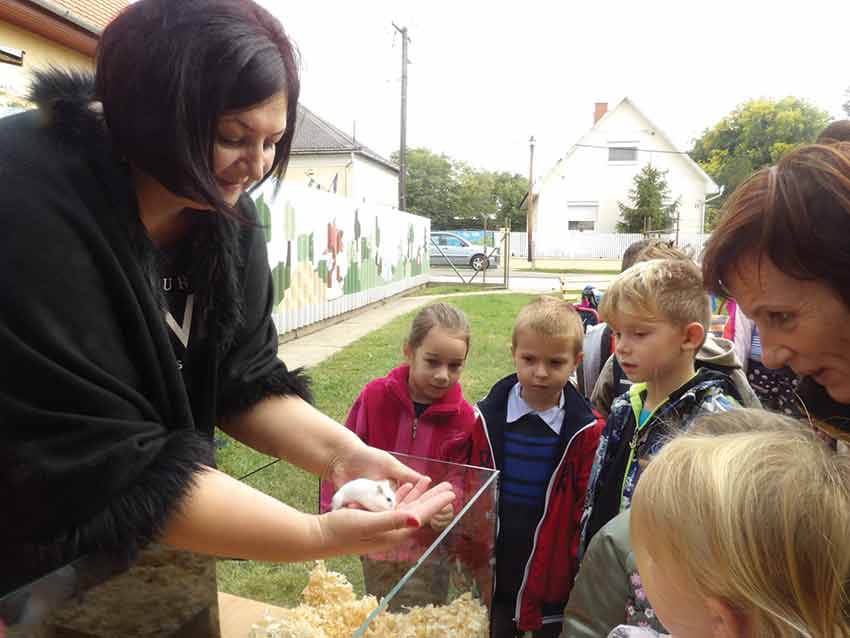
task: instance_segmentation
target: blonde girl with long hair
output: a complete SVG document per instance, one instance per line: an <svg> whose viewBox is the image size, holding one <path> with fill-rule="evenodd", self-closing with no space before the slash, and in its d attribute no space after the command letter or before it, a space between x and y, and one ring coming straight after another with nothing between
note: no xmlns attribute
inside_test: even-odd
<svg viewBox="0 0 850 638"><path fill-rule="evenodd" d="M663 625L677 638L735 638L788 637L833 638L850 636L850 603L847 590L850 573L850 459L830 451L809 429L788 418L761 411L739 410L708 417L716 420L748 419L762 426L756 431L714 436L687 434L675 438L650 462L639 483L632 502L631 540L646 593ZM774 431L763 428L768 420L776 424Z"/></svg>

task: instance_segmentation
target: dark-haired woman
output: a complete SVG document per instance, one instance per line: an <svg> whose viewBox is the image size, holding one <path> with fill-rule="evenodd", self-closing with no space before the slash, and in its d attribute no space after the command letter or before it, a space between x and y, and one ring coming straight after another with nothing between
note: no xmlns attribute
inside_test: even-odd
<svg viewBox="0 0 850 638"><path fill-rule="evenodd" d="M99 46L95 79L53 71L39 75L31 95L39 109L0 120L0 482L0 594L80 554L102 551L131 555L152 540L208 554L272 561L300 560L379 549L399 541L454 498L447 485L427 490L427 480L378 450L367 447L349 431L311 407L306 379L277 360L277 333L271 320L272 292L264 238L247 191L270 176L283 177L293 137L299 86L294 50L277 20L250 0L142 0L131 5L104 30ZM215 425L252 447L340 483L362 475L405 482L398 510L377 514L347 509L317 517L301 513L213 469L211 438Z"/></svg>
<svg viewBox="0 0 850 638"><path fill-rule="evenodd" d="M704 256L703 268L706 285L715 292L734 296L743 311L756 322L761 337L762 361L772 369L787 365L804 378L798 391L804 405L803 411L850 433L850 250L850 143L804 146L788 154L776 165L759 171L740 186L726 204L726 212L711 237Z"/></svg>

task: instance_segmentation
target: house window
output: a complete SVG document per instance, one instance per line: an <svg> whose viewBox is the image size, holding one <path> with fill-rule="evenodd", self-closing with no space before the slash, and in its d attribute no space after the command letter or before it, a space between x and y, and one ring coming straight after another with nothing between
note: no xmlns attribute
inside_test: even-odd
<svg viewBox="0 0 850 638"><path fill-rule="evenodd" d="M567 229L571 231L595 231L595 227L598 217L598 204L594 202L576 202L574 203L568 203L566 219L567 221Z"/></svg>
<svg viewBox="0 0 850 638"><path fill-rule="evenodd" d="M25 53L23 50L13 48L0 45L0 63L10 64L22 67Z"/></svg>
<svg viewBox="0 0 850 638"><path fill-rule="evenodd" d="M621 147L609 147L609 162L636 162L638 150L636 147Z"/></svg>

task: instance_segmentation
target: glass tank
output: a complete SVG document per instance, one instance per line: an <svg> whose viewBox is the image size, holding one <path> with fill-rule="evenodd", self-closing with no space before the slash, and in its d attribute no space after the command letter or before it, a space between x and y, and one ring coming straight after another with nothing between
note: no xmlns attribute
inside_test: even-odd
<svg viewBox="0 0 850 638"><path fill-rule="evenodd" d="M223 635L247 635L253 638L343 638L364 636L370 638L444 637L485 638L489 635L489 613L493 583L497 512L496 471L399 454L394 455L404 463L436 482L450 481L456 494L453 516L444 527L425 526L408 541L388 552L282 565L273 565L244 561L220 561L219 584L222 591L239 590L239 596L220 594ZM277 463L244 480L284 501L291 467ZM320 512L328 510L330 491L326 491L325 503L317 503Z"/></svg>
<svg viewBox="0 0 850 638"><path fill-rule="evenodd" d="M0 635L9 638L111 638L119 636L182 638L216 638L220 637L214 559L157 545L152 545L140 553L132 564L103 555L87 555L7 595L0 598Z"/></svg>
<svg viewBox="0 0 850 638"><path fill-rule="evenodd" d="M106 556L87 555L0 598L0 637L111 638L115 636L149 636L181 638L372 638L443 637L486 638L489 634L489 613L493 583L497 512L496 471L397 454L398 459L437 482L450 481L456 493L453 516L444 527L425 526L408 541L390 551L377 554L284 564L237 560L218 560L154 544L141 553L132 564ZM296 505L309 511L320 511L319 481L279 461L246 474L241 480L291 505L294 493L315 495L312 505Z"/></svg>

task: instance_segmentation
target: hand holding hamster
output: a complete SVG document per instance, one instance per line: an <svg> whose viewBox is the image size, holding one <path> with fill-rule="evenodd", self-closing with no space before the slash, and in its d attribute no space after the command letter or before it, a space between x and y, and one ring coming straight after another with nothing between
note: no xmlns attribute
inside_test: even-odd
<svg viewBox="0 0 850 638"><path fill-rule="evenodd" d="M358 478L344 484L334 495L331 502L331 510L336 510L351 504L356 504L367 510L374 512L392 510L396 505L395 493L388 480L379 481L363 478Z"/></svg>

